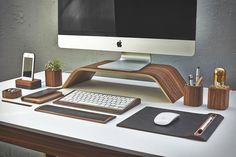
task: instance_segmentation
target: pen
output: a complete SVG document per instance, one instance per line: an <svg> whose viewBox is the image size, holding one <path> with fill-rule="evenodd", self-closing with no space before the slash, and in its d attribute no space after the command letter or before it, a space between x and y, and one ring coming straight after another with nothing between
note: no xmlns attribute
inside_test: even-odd
<svg viewBox="0 0 236 157"><path fill-rule="evenodd" d="M203 78L202 76L196 81L195 86L200 86L202 82Z"/></svg>
<svg viewBox="0 0 236 157"><path fill-rule="evenodd" d="M196 136L200 136L212 122L216 117L216 114L211 114L207 119L200 127L198 130L197 128L197 131L193 134Z"/></svg>
<svg viewBox="0 0 236 157"><path fill-rule="evenodd" d="M193 75L191 73L188 77L189 81L189 85L192 86L193 86Z"/></svg>
<svg viewBox="0 0 236 157"><path fill-rule="evenodd" d="M197 67L196 72L196 79L195 77L196 81L195 79L196 83L199 79L200 77L200 67Z"/></svg>

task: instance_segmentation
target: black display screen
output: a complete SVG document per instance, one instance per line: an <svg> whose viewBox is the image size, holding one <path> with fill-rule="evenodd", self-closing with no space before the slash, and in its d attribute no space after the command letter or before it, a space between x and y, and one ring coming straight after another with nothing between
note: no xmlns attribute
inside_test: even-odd
<svg viewBox="0 0 236 157"><path fill-rule="evenodd" d="M64 35L74 35L97 36L125 37L138 38L172 39L187 40L195 40L196 28L196 20L197 0L59 0L59 10L58 15L59 19L59 34Z"/></svg>
<svg viewBox="0 0 236 157"><path fill-rule="evenodd" d="M31 58L25 57L24 60L23 75L25 77L32 77L32 70L33 62L33 58Z"/></svg>

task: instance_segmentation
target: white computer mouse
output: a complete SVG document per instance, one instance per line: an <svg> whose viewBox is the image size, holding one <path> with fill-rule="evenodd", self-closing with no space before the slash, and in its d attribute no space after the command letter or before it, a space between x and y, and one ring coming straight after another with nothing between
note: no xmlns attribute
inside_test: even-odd
<svg viewBox="0 0 236 157"><path fill-rule="evenodd" d="M162 112L158 114L154 119L154 123L158 125L162 125L163 126L168 125L180 116L179 114L171 112Z"/></svg>

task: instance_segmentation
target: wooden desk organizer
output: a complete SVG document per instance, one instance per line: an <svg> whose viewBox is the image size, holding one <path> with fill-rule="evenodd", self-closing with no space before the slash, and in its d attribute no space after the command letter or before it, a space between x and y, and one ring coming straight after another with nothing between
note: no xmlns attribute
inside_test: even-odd
<svg viewBox="0 0 236 157"><path fill-rule="evenodd" d="M194 107L201 106L203 103L203 86L195 86L185 85L184 88L184 105L191 106L196 106Z"/></svg>
<svg viewBox="0 0 236 157"><path fill-rule="evenodd" d="M5 98L10 99L14 99L22 96L22 92L21 89L11 88L7 89L2 91L2 97Z"/></svg>
<svg viewBox="0 0 236 157"><path fill-rule="evenodd" d="M220 87L210 86L208 90L208 108L212 109L225 110L227 108L228 108L229 103L229 99L230 87L228 86L224 87Z"/></svg>
<svg viewBox="0 0 236 157"><path fill-rule="evenodd" d="M79 68L73 71L69 77L66 81L63 86L63 88L67 88L79 83L89 80L93 77L96 72L105 72L113 74L119 74L129 76L133 76L147 78L154 80L157 84L159 84L164 94L167 96L168 100L173 103L183 96L184 90L184 86L186 83L185 81L177 70L173 67L169 65L155 64L151 64L138 71L132 72L122 71L118 71L102 69L98 68L98 66L107 63L112 62L110 61L104 61L98 63Z"/></svg>

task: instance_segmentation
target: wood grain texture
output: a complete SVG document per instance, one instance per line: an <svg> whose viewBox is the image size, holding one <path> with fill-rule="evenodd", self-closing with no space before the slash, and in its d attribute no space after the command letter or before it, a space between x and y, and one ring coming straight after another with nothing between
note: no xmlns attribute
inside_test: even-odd
<svg viewBox="0 0 236 157"><path fill-rule="evenodd" d="M25 80L19 79L17 79L16 81L15 79L16 87L20 88L31 89L36 89L41 87L41 80L37 79L35 79L32 81Z"/></svg>
<svg viewBox="0 0 236 157"><path fill-rule="evenodd" d="M227 109L229 105L229 100L230 88L231 87L227 86L224 88L219 88L214 86L210 86L208 90L208 108L213 109L223 110Z"/></svg>
<svg viewBox="0 0 236 157"><path fill-rule="evenodd" d="M45 157L56 157L56 156L48 154L45 154Z"/></svg>
<svg viewBox="0 0 236 157"><path fill-rule="evenodd" d="M92 78L96 72L88 71L81 70L79 67L78 69L74 70L70 75L69 77L66 81L63 86L63 88L67 88L79 83L92 79Z"/></svg>
<svg viewBox="0 0 236 157"><path fill-rule="evenodd" d="M41 104L55 99L63 96L63 93L61 92L56 91L56 92L50 94L35 98L36 97L31 97L27 95L22 97L21 98L22 101L33 103L37 104Z"/></svg>
<svg viewBox="0 0 236 157"><path fill-rule="evenodd" d="M72 118L78 119L85 120L93 122L101 123L104 124L113 119L117 117L115 116L102 114L98 113L94 113L90 112L82 111L71 109L59 107L47 105L46 105L35 108L35 111L46 113L62 116ZM53 110L49 109L53 107L54 108ZM93 114L92 115L92 116L89 115ZM56 111L55 109L56 107ZM101 118L98 118L99 117Z"/></svg>
<svg viewBox="0 0 236 157"><path fill-rule="evenodd" d="M55 156L62 157L116 157L138 157L143 156L141 152L141 155L133 155L136 154L140 154L137 152L129 151L133 153L134 154L125 153L126 150L115 151L110 149L99 147L97 147L89 145L71 141L58 138L51 136L41 134L27 131L3 125L0 125L0 139L1 141L20 146L30 149L38 151Z"/></svg>
<svg viewBox="0 0 236 157"><path fill-rule="evenodd" d="M203 86L193 86L185 85L184 88L184 105L191 106L201 106L203 103Z"/></svg>
<svg viewBox="0 0 236 157"><path fill-rule="evenodd" d="M22 92L21 89L13 89L13 91L12 93L12 89L5 89L7 90L3 90L2 93L2 97L5 98L10 99L14 99L22 96Z"/></svg>
<svg viewBox="0 0 236 157"><path fill-rule="evenodd" d="M49 69L45 70L45 76L46 86L53 87L61 86L62 84L62 70L58 70L56 71L48 70Z"/></svg>
<svg viewBox="0 0 236 157"><path fill-rule="evenodd" d="M172 66L168 65L156 64L151 64L138 71L133 72L121 71L102 69L98 68L98 66L107 63L112 62L110 61L104 61L97 63L93 64L83 67L79 68L72 72L72 73L66 81L64 85L63 84L63 88L67 88L84 81L90 80L96 72L102 72L111 73L130 76L146 78L149 78L153 80L158 84L159 84L162 90L169 100L173 103L183 96L184 92L184 86L186 83L182 76L180 74L177 69L176 69Z"/></svg>

